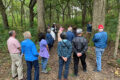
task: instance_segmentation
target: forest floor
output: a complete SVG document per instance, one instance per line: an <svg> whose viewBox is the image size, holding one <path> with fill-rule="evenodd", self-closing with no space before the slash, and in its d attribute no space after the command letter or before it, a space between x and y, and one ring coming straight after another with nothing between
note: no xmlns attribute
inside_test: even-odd
<svg viewBox="0 0 120 80"><path fill-rule="evenodd" d="M102 72L94 72L93 69L95 68L96 64L95 57L94 48L89 48L87 54L86 52L87 56L87 60L86 58L87 66L87 72L83 72L82 70L81 61L79 64L79 75L78 77L74 77L73 74L73 58L72 58L69 71L69 78L67 79L72 80L120 80L119 70L120 72L120 70L115 63L115 66L113 66L114 61L110 56L112 53L111 54L112 49L110 48L107 49L104 54L102 60ZM55 45L53 49L51 50L50 55L51 55L48 62L48 69L50 70L48 74L45 74L41 73L41 63L40 66L40 80L57 80L58 68L58 58L56 50L57 52L57 43L55 43ZM12 80L11 75L11 61L10 57L8 53L0 53L0 80ZM26 78L26 65L25 61L23 61L24 67L24 75ZM34 75L34 72L32 72L32 75ZM112 61L113 63L111 63Z"/></svg>

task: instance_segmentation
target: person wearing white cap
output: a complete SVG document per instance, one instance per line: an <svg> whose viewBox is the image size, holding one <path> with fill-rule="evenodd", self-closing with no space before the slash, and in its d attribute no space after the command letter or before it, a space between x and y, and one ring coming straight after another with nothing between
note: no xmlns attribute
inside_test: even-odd
<svg viewBox="0 0 120 80"><path fill-rule="evenodd" d="M76 30L77 35L78 36L74 38L72 42L73 46L73 51L74 55L73 53L74 65L74 75L77 76L78 76L78 69L79 59L80 59L82 64L83 70L85 73L87 71L86 67L87 67L85 59L86 59L86 54L85 54L88 48L88 43L86 38L82 36L83 32L83 30L79 28Z"/></svg>

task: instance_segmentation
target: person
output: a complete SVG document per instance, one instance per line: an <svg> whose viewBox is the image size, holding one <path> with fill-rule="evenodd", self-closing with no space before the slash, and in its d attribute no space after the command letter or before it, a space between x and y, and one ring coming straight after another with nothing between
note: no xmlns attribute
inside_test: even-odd
<svg viewBox="0 0 120 80"><path fill-rule="evenodd" d="M23 35L25 40L21 42L21 48L22 54L24 54L27 66L27 80L32 80L31 76L32 77L31 75L32 71L32 66L34 66L34 71L35 69L34 76L34 80L39 80L39 65L38 58L39 54L38 53L36 47L34 43L31 39L31 33L28 31L24 32Z"/></svg>
<svg viewBox="0 0 120 80"><path fill-rule="evenodd" d="M21 46L19 42L16 38L16 32L13 30L12 29L9 33L9 37L10 36L8 40L7 41L8 50L10 54L12 62L11 68L12 72L12 76L14 80L18 75L18 80L23 80L23 68L22 59L20 55L21 50Z"/></svg>
<svg viewBox="0 0 120 80"><path fill-rule="evenodd" d="M39 40L40 50L39 54L42 58L41 57L42 70L43 73L48 73L48 71L46 69L47 64L49 56L49 49L47 43L47 41L45 39L45 34L44 33L40 33L39 36Z"/></svg>
<svg viewBox="0 0 120 80"><path fill-rule="evenodd" d="M58 33L58 42L60 42L62 40L60 36L61 34L64 30L64 28L62 27L60 27Z"/></svg>
<svg viewBox="0 0 120 80"><path fill-rule="evenodd" d="M101 65L102 67L101 60L102 54L103 54L105 49L107 46L107 41L108 35L107 37L107 32L104 32L104 26L102 25L98 25L98 28L99 32L94 35L93 40L94 44L96 48L95 50L96 54L96 57L97 69L93 70L99 72L101 71Z"/></svg>
<svg viewBox="0 0 120 80"><path fill-rule="evenodd" d="M47 29L46 40L50 51L53 46L54 42L54 40L51 34L50 35L51 30L49 29Z"/></svg>
<svg viewBox="0 0 120 80"><path fill-rule="evenodd" d="M88 48L88 43L86 38L82 36L83 32L82 29L78 28L76 31L77 35L73 40L72 42L73 46L73 51L74 55L73 53L74 65L74 75L77 76L78 76L78 69L79 59L81 59L82 67L83 67L83 71L86 72L87 71L86 67L87 67L85 59L86 59L86 54L85 54Z"/></svg>
<svg viewBox="0 0 120 80"><path fill-rule="evenodd" d="M53 23L52 28L51 26L51 30L53 30L53 31L57 36L57 28L56 23Z"/></svg>
<svg viewBox="0 0 120 80"><path fill-rule="evenodd" d="M72 27L70 26L69 25L68 30L66 34L67 34L67 38L71 43L72 41L75 36L73 32L72 31Z"/></svg>
<svg viewBox="0 0 120 80"><path fill-rule="evenodd" d="M74 25L73 29L74 37L76 37L76 29L77 29Z"/></svg>
<svg viewBox="0 0 120 80"><path fill-rule="evenodd" d="M91 22L88 22L87 27L87 33L91 33L92 31L92 26Z"/></svg>
<svg viewBox="0 0 120 80"><path fill-rule="evenodd" d="M58 79L61 80L62 76L63 67L65 64L64 78L64 80L67 80L69 71L69 65L71 61L72 47L72 46L71 42L67 40L67 37L66 32L63 32L63 34L62 32L60 36L61 38L63 40L58 43L57 53L58 51L59 61L59 66Z"/></svg>
<svg viewBox="0 0 120 80"><path fill-rule="evenodd" d="M50 33L54 40L55 42L56 38L56 35L53 30L52 28L50 32Z"/></svg>

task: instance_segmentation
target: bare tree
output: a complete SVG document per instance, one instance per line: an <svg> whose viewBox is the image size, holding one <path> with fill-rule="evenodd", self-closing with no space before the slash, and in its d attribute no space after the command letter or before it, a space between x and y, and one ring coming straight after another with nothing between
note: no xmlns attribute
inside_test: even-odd
<svg viewBox="0 0 120 80"><path fill-rule="evenodd" d="M8 21L6 11L5 5L4 7L2 0L0 0L0 10L2 17L4 27L8 29L9 27Z"/></svg>
<svg viewBox="0 0 120 80"><path fill-rule="evenodd" d="M37 10L38 14L37 12L38 16L38 33L43 32L44 34L45 30L45 26L44 13L44 1L42 0L37 0Z"/></svg>
<svg viewBox="0 0 120 80"><path fill-rule="evenodd" d="M105 24L105 8L106 0L94 0L93 7L93 24L92 22L93 26L93 29L96 30L98 25L101 24L104 26Z"/></svg>

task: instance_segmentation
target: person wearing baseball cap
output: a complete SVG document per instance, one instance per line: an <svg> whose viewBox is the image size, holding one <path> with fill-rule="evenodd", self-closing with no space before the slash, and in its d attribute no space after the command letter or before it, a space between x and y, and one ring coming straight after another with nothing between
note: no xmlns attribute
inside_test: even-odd
<svg viewBox="0 0 120 80"><path fill-rule="evenodd" d="M107 39L108 37L107 32L104 32L104 26L100 24L99 26L98 24L98 30L99 32L94 35L93 40L94 44L96 48L95 50L96 54L96 58L97 68L93 71L97 72L101 72L101 66L102 68L101 60L102 54L103 54L105 49L107 46Z"/></svg>
<svg viewBox="0 0 120 80"><path fill-rule="evenodd" d="M76 30L76 32L77 36L73 39L72 43L73 47L73 53L74 67L74 75L77 76L78 76L78 67L79 61L80 59L82 64L83 70L85 73L87 71L86 67L87 69L86 60L85 62L86 56L86 54L85 54L88 48L88 42L86 38L82 36L83 32L83 30L79 28Z"/></svg>

